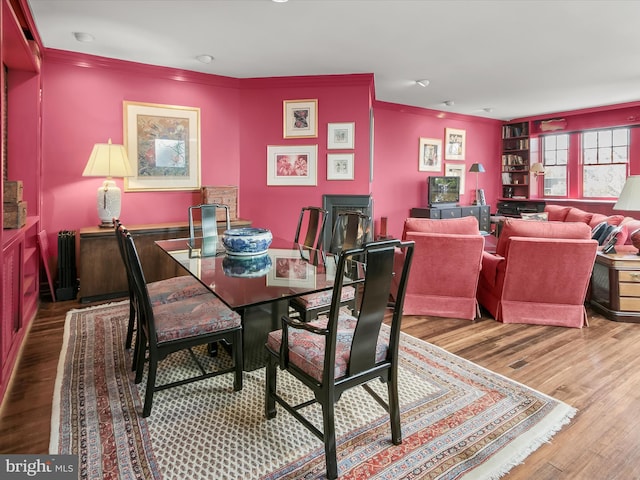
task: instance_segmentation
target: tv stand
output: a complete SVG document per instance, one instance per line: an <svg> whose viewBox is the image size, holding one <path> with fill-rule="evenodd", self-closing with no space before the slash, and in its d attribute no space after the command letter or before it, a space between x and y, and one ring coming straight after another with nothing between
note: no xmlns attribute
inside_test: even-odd
<svg viewBox="0 0 640 480"><path fill-rule="evenodd" d="M435 206L424 208L412 208L410 211L410 216L416 218L427 218L436 219L457 218L471 216L477 217L480 231L490 232L490 206L486 205L466 206L462 207L455 204L447 207L445 204L439 204L436 208Z"/></svg>

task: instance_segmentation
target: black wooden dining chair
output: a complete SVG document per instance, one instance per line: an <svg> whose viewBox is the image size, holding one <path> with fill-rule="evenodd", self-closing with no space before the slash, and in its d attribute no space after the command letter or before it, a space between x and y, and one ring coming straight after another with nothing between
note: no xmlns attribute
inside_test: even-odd
<svg viewBox="0 0 640 480"><path fill-rule="evenodd" d="M340 309L339 294L343 285L343 275L337 274L328 319L305 323L287 316L282 317L282 329L269 334L266 346L269 356L266 373L265 412L268 420L276 416L276 403L284 408L324 443L328 479L335 479L338 475L334 415L334 406L345 390L361 385L390 415L392 441L395 445L402 443L398 390L398 353L403 302L413 251L413 242L401 242L397 239L369 243L362 247L343 251L339 256L338 272L343 272L348 262L363 258L366 262L361 307L357 314L350 315ZM314 399L297 405L291 405L277 392L277 368L285 369L313 392ZM397 247L404 251L404 260L400 274L396 302L391 308L392 315L390 328L382 326L388 306L387 301L392 288L394 273L394 259ZM316 428L300 411L316 403L321 404L323 416L323 429ZM366 383L376 378L387 384L388 400L382 398Z"/></svg>
<svg viewBox="0 0 640 480"><path fill-rule="evenodd" d="M190 206L188 210L189 226L189 233L190 243L192 246L196 235L196 224L199 215L200 222L201 236L208 239L218 237L218 211L221 210L224 212L225 226L225 231L231 228L229 208L228 205L215 203L210 204L203 204Z"/></svg>
<svg viewBox="0 0 640 480"><path fill-rule="evenodd" d="M294 242L305 247L321 250L322 248L324 233L327 216L327 211L319 207L309 206L302 208L300 214L294 239ZM303 234L304 238L300 241Z"/></svg>
<svg viewBox="0 0 640 480"><path fill-rule="evenodd" d="M135 383L141 383L148 349L148 375L142 417L148 417L151 412L154 392L165 389L228 373L234 372L233 390L237 391L242 389L243 379L242 329L240 315L230 309L213 294L188 298L175 302L156 306L152 305L142 268L133 238L128 232L121 231L124 240L127 265L134 287L134 295L138 310L137 350ZM196 362L201 374L196 376L171 382L161 385L156 385L157 364L171 353L186 349L191 352L191 358ZM207 372L190 348L209 343L223 341L232 349L233 365Z"/></svg>
<svg viewBox="0 0 640 480"><path fill-rule="evenodd" d="M188 275L183 275L148 283L147 286L152 305L158 305L172 302L195 296L206 294L212 294L198 281L194 278ZM133 288L133 282L129 275L126 265L126 256L124 241L121 231L126 229L119 218L113 218L114 229L119 252L124 266L127 273L127 281L130 304L129 318L126 338L125 341L125 348L129 349L132 345L133 333L136 327L136 306ZM136 356L136 351L134 348L134 360Z"/></svg>
<svg viewBox="0 0 640 480"><path fill-rule="evenodd" d="M344 250L359 247L364 243L370 218L361 212L357 211L348 211L337 214L328 251L334 254L338 254ZM332 291L324 291L292 298L289 306L298 313L302 321L310 321L315 319L320 315L328 313L331 304L332 296ZM356 289L352 286L345 286L341 291L341 305L353 310L356 308ZM328 257L328 261L332 261L332 257Z"/></svg>

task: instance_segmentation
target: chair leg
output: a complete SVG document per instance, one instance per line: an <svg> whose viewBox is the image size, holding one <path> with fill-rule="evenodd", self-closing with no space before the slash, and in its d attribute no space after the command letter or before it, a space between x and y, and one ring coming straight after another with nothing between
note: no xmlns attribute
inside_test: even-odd
<svg viewBox="0 0 640 480"><path fill-rule="evenodd" d="M400 417L399 400L397 385L397 372L393 372L389 375L391 377L387 383L388 388L389 410L391 428L392 438L392 442L394 445L398 445L402 443L401 421Z"/></svg>
<svg viewBox="0 0 640 480"><path fill-rule="evenodd" d="M265 404L265 415L267 419L275 418L277 412L276 411L275 398L277 374L277 359L270 354L267 362L266 367Z"/></svg>
<svg viewBox="0 0 640 480"><path fill-rule="evenodd" d="M234 387L234 391L238 391L242 390L243 386L243 359L242 336L242 330L238 330L234 333L233 340L233 347L232 345L234 360L235 370Z"/></svg>
<svg viewBox="0 0 640 480"><path fill-rule="evenodd" d="M135 383L137 384L141 382L144 370L146 351L147 340L143 329L138 328L137 334L136 343L135 370Z"/></svg>
<svg viewBox="0 0 640 480"><path fill-rule="evenodd" d="M338 479L337 454L336 450L335 429L334 406L333 398L330 400L323 402L322 408L323 412L323 419L325 454L325 459L327 471L327 478L330 480Z"/></svg>
<svg viewBox="0 0 640 480"><path fill-rule="evenodd" d="M149 369L146 389L145 394L145 398L142 417L148 417L151 412L153 397L155 388L155 384L157 368L157 360L154 358L150 358L149 363Z"/></svg>
<svg viewBox="0 0 640 480"><path fill-rule="evenodd" d="M125 344L126 349L130 349L132 345L132 341L134 328L136 319L135 309L133 304L133 300L130 300L130 306L128 326L127 330L127 334Z"/></svg>

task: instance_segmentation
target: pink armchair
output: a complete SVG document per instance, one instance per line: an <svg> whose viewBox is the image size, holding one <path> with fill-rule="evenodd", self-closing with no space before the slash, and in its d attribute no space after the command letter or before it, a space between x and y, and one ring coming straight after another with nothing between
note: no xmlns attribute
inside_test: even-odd
<svg viewBox="0 0 640 480"><path fill-rule="evenodd" d="M415 241L413 261L406 290L403 313L407 315L423 315L474 320L480 314L476 297L476 293L484 244L484 240L479 231L477 219L473 217L462 218L437 220L410 218L405 221L403 239Z"/></svg>
<svg viewBox="0 0 640 480"><path fill-rule="evenodd" d="M484 252L477 295L479 302L495 319L504 323L520 323L562 326L579 328L585 325L587 320L584 303L598 245L596 240L591 240L591 229L587 224L574 222L543 222L507 219L504 223L498 242L495 255Z"/></svg>

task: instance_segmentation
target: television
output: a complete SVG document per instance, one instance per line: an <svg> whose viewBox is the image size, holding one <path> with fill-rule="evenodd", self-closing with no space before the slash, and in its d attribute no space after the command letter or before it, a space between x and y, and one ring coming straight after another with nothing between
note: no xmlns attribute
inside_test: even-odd
<svg viewBox="0 0 640 480"><path fill-rule="evenodd" d="M429 176L427 181L428 185L428 203L430 207L442 207L457 206L460 198L460 177L456 176Z"/></svg>

